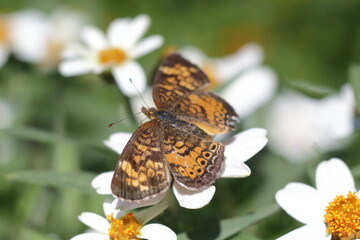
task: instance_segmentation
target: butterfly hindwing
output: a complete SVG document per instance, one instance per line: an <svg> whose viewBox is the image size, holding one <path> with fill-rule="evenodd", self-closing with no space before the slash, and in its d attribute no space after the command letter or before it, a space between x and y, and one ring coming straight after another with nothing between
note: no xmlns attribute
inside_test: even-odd
<svg viewBox="0 0 360 240"><path fill-rule="evenodd" d="M145 123L138 128L125 147L116 166L111 185L112 192L119 198L127 200L144 200L156 196L160 193L166 191L169 187L171 183L171 177L163 158L159 138L159 124L157 120L152 120Z"/></svg>

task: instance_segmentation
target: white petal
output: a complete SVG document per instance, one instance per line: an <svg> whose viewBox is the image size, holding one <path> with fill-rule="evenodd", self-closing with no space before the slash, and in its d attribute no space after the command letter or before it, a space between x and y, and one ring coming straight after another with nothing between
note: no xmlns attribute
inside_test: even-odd
<svg viewBox="0 0 360 240"><path fill-rule="evenodd" d="M114 218L118 212L118 210L115 210L112 206L112 204L113 198L106 198L103 203L103 209L105 216L112 215L110 214L114 213Z"/></svg>
<svg viewBox="0 0 360 240"><path fill-rule="evenodd" d="M91 184L98 194L107 195L113 194L112 193L111 188L111 182L114 172L115 171L108 171L110 172L105 172L98 175L92 180Z"/></svg>
<svg viewBox="0 0 360 240"><path fill-rule="evenodd" d="M130 21L132 21L128 18L120 18L112 21L108 28L107 33L109 39L109 43L110 43L112 47L117 47L124 48L129 45L128 41L128 37L127 37L130 31Z"/></svg>
<svg viewBox="0 0 360 240"><path fill-rule="evenodd" d="M248 177L251 173L251 171L249 167L241 161L240 161L236 158L226 157L225 160L225 165L223 173L221 175L222 178L241 178Z"/></svg>
<svg viewBox="0 0 360 240"><path fill-rule="evenodd" d="M180 50L181 55L187 59L192 63L198 65L199 67L203 67L204 65L209 64L210 60L200 49L194 46L188 46L181 49Z"/></svg>
<svg viewBox="0 0 360 240"><path fill-rule="evenodd" d="M231 55L214 61L214 65L217 79L221 81L227 80L231 80L235 75L248 68L260 64L263 60L263 50L259 45L252 43L253 44L248 44L241 48L235 53Z"/></svg>
<svg viewBox="0 0 360 240"><path fill-rule="evenodd" d="M137 88L141 93L145 90L146 82L146 76L144 71L140 64L134 61L129 61L118 67L113 68L112 72L114 76L115 80L117 84L121 90L126 96L130 96L138 94L137 93L136 89ZM131 79L133 83L131 83L129 79ZM136 86L136 88L134 87L133 84Z"/></svg>
<svg viewBox="0 0 360 240"><path fill-rule="evenodd" d="M20 11L13 15L12 24L10 33L11 33L12 44L13 50L17 58L23 61L32 63L36 63L42 60L46 54L48 43L50 30L50 23L45 14L39 11L35 10L23 10L25 11Z"/></svg>
<svg viewBox="0 0 360 240"><path fill-rule="evenodd" d="M275 91L277 84L277 77L275 73L271 68L263 67L258 67L245 72L242 74L230 84L221 92L221 96L231 104L234 108L237 113L241 118L245 118L253 112L259 107L264 104L268 102L273 95Z"/></svg>
<svg viewBox="0 0 360 240"><path fill-rule="evenodd" d="M211 200L214 194L216 189L215 186L211 186L208 188L202 191L192 191L188 190L175 181L174 180L173 187L173 191L175 196L182 207L190 209L196 209L201 208L208 204Z"/></svg>
<svg viewBox="0 0 360 240"><path fill-rule="evenodd" d="M141 225L144 225L149 221L157 216L165 210L168 206L167 202L165 200L155 205L144 209L134 213L135 218L136 218Z"/></svg>
<svg viewBox="0 0 360 240"><path fill-rule="evenodd" d="M120 133L117 133L111 134L109 138L103 142L104 144L105 145L119 154L121 154L125 146L130 139L131 135L130 133L118 132Z"/></svg>
<svg viewBox="0 0 360 240"><path fill-rule="evenodd" d="M296 229L279 238L275 239L278 240L305 240L303 239L312 240L330 240L331 236L328 236L326 233L325 224L323 223L317 223L319 224L314 224L306 225L302 227Z"/></svg>
<svg viewBox="0 0 360 240"><path fill-rule="evenodd" d="M79 217L78 215L79 220L91 228L100 233L107 233L109 226L109 222L103 217L97 214L89 212L83 212Z"/></svg>
<svg viewBox="0 0 360 240"><path fill-rule="evenodd" d="M136 46L131 54L131 58L135 59L147 54L148 53L158 48L162 45L164 41L162 36L158 35L153 35L143 40Z"/></svg>
<svg viewBox="0 0 360 240"><path fill-rule="evenodd" d="M101 30L95 27L89 26L83 28L80 34L81 34L81 38L86 45L92 49L90 50L97 51L101 50L105 48L106 48L108 44L107 43L105 37L105 36Z"/></svg>
<svg viewBox="0 0 360 240"><path fill-rule="evenodd" d="M146 200L142 200L141 202L128 201L120 199L115 199L112 204L113 208L118 209L122 210L120 211L125 211L141 207L143 207L158 204L164 197L166 195L167 191L165 189L165 191L159 194L154 197L150 198Z"/></svg>
<svg viewBox="0 0 360 240"><path fill-rule="evenodd" d="M237 165L237 162L245 162L253 156L263 148L267 144L268 140L266 136L267 132L265 129L257 128L253 128L242 132L234 136L230 143L224 141L225 145L225 150L224 154L227 159L229 165ZM229 162L236 161L234 164Z"/></svg>
<svg viewBox="0 0 360 240"><path fill-rule="evenodd" d="M134 18L131 24L131 29L132 31L128 37L134 42L136 42L143 36L150 24L150 18L148 15L144 14L140 14Z"/></svg>
<svg viewBox="0 0 360 240"><path fill-rule="evenodd" d="M67 60L59 64L58 70L60 73L62 75L66 77L74 76L83 74L91 72L92 68L92 64L88 61L80 59L76 60Z"/></svg>
<svg viewBox="0 0 360 240"><path fill-rule="evenodd" d="M335 196L341 194L347 194L348 191L356 191L355 187L355 183L352 175L349 169L345 163L341 160L336 158L329 159L331 160L321 162L318 166L316 172L316 186L319 192L327 198L323 199L326 201L332 201Z"/></svg>
<svg viewBox="0 0 360 240"><path fill-rule="evenodd" d="M150 19L146 14L141 14L136 17L132 20L126 19L119 19L111 24L108 30L108 35L111 40L111 44L122 48L126 50L133 48L138 41L143 35L147 29L150 23Z"/></svg>
<svg viewBox="0 0 360 240"><path fill-rule="evenodd" d="M312 187L305 184L299 183L288 183L286 187L278 191L275 196L277 203L291 216L297 220L305 224L314 223L323 223L323 218L325 206L323 205L320 194Z"/></svg>
<svg viewBox="0 0 360 240"><path fill-rule="evenodd" d="M84 234L80 234L76 236L75 236L69 240L108 240L109 238L107 232L106 234L94 233L82 233Z"/></svg>
<svg viewBox="0 0 360 240"><path fill-rule="evenodd" d="M150 240L176 240L177 238L176 234L168 227L161 224L148 224L141 228L141 232L139 237Z"/></svg>
<svg viewBox="0 0 360 240"><path fill-rule="evenodd" d="M61 54L61 57L65 59L86 58L90 58L92 54L92 51L77 43L69 43L63 50Z"/></svg>

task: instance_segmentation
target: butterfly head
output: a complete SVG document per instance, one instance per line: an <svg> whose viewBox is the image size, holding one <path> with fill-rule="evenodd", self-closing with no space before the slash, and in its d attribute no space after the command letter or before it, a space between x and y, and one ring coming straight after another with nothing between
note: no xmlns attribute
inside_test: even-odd
<svg viewBox="0 0 360 240"><path fill-rule="evenodd" d="M155 108L148 108L142 107L141 110L149 119L153 119L157 118L156 115L157 109Z"/></svg>

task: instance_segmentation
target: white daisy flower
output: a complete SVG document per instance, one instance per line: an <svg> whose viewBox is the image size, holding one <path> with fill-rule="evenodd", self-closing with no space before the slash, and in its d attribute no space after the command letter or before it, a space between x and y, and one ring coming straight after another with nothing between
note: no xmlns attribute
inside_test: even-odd
<svg viewBox="0 0 360 240"><path fill-rule="evenodd" d="M106 218L97 214L89 212L83 212L78 219L90 228L88 232L76 236L70 239L73 240L115 240L113 239L122 240L135 240L141 238L141 239L156 240L176 240L177 238L176 234L169 228L161 224L149 224L145 225L148 221L155 217L165 210L167 206L164 204L160 204L144 210L134 213L131 212L127 213L123 211L117 211L112 208L108 202L104 202L103 206Z"/></svg>
<svg viewBox="0 0 360 240"><path fill-rule="evenodd" d="M17 58L22 61L32 63L37 63L43 59L46 53L46 49L47 41L51 25L48 19L45 14L37 10L31 9L14 12L11 16L11 32L12 50Z"/></svg>
<svg viewBox="0 0 360 240"><path fill-rule="evenodd" d="M112 22L108 28L106 37L98 28L92 27L85 27L80 34L84 45L74 44L69 46L64 52L64 60L59 66L60 73L65 76L73 76L91 72L97 74L109 69L119 87L125 95L129 96L137 94L136 90L129 80L130 77L141 93L145 89L146 83L146 77L143 68L134 60L152 51L161 46L163 42L163 38L158 35L153 35L142 40L140 40L149 26L150 22L149 16L143 14L131 19L127 18L123 19L117 19Z"/></svg>
<svg viewBox="0 0 360 240"><path fill-rule="evenodd" d="M325 240L336 239L349 240L360 239L360 205L359 192L356 192L354 180L349 169L343 161L339 159L334 158L319 164L316 170L316 189L303 183L289 183L284 189L280 190L276 193L276 201L288 214L305 225L277 239L279 240L300 240L304 239L315 240Z"/></svg>
<svg viewBox="0 0 360 240"><path fill-rule="evenodd" d="M266 134L266 130L262 129L251 129L235 135L226 145L224 154L225 156L224 170L220 177L226 177L237 178L249 176L251 172L248 166L244 162L248 160L265 146L267 142ZM173 192L181 207L192 209L200 208L208 204L215 193L216 187L212 186L202 191L191 191L182 186L174 180L173 185ZM99 194L112 194L110 187L111 180L113 175L113 171L99 174L92 182L92 186L96 189ZM131 136L129 133L115 133L117 134L112 134L108 140L104 141L104 144L115 151L120 154ZM116 199L113 203L115 208L126 209L130 209L155 204L161 201L165 194L159 194L157 197L138 203Z"/></svg>
<svg viewBox="0 0 360 240"><path fill-rule="evenodd" d="M19 60L35 64L41 67L52 67L57 64L60 58L60 54L65 43L75 40L76 37L84 17L78 13L67 9L59 9L53 12L49 17L42 12L34 9L28 9L16 12L6 17L0 17L0 66L6 59L6 57L11 50ZM3 44L4 40L7 44Z"/></svg>
<svg viewBox="0 0 360 240"><path fill-rule="evenodd" d="M345 85L341 90L339 94L334 94L319 100L315 99L290 91L283 92L274 102L270 108L266 120L266 127L269 131L270 147L277 153L290 161L303 161L315 156L319 152L321 152L338 149L346 145L348 139L354 131L354 126L353 122L354 116L355 97L350 85Z"/></svg>
<svg viewBox="0 0 360 240"><path fill-rule="evenodd" d="M233 106L240 118L246 118L260 106L266 103L272 97L277 86L277 78L275 72L270 68L262 65L263 59L263 50L259 45L251 43L244 46L233 54L222 58L210 58L208 57L198 49L194 47L187 47L179 51L186 58L200 67L208 76L213 85L222 84L226 84L225 88L221 90L220 95Z"/></svg>
<svg viewBox="0 0 360 240"><path fill-rule="evenodd" d="M4 14L0 14L0 68L5 64L10 54L11 50L11 46L10 35L11 27L10 23L9 16Z"/></svg>
<svg viewBox="0 0 360 240"><path fill-rule="evenodd" d="M38 63L41 68L46 69L51 69L55 67L60 61L62 52L65 46L71 42L74 42L78 37L78 33L84 24L85 20L85 16L79 12L70 9L64 8L59 8L52 13L48 18L50 26L48 32L46 43L43 47L44 49L44 53L37 63Z"/></svg>

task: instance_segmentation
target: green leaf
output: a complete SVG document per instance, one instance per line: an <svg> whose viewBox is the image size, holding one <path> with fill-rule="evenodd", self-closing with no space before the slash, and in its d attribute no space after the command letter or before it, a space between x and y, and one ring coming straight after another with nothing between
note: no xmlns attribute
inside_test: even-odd
<svg viewBox="0 0 360 240"><path fill-rule="evenodd" d="M297 80L299 81L294 81L289 83L291 87L292 87L298 91L303 93L310 97L315 98L321 98L327 96L325 95L333 94L334 92L334 90L328 87L324 86L315 85L315 84L309 82L303 81Z"/></svg>
<svg viewBox="0 0 360 240"><path fill-rule="evenodd" d="M84 193L95 193L94 189L92 188L90 184L92 180L96 175L91 173L81 172L66 172L46 170L26 170L20 171L10 173L5 177L10 180L39 185L44 186L49 186L70 188Z"/></svg>
<svg viewBox="0 0 360 240"><path fill-rule="evenodd" d="M356 104L356 108L359 113L360 111L360 66L358 65L351 65L349 71L349 80L351 84L355 94Z"/></svg>
<svg viewBox="0 0 360 240"><path fill-rule="evenodd" d="M240 233L235 236L229 239L232 240L261 240L261 239L255 236L248 233L240 232L242 233Z"/></svg>
<svg viewBox="0 0 360 240"><path fill-rule="evenodd" d="M193 232L187 233L182 233L178 235L178 240L190 240L194 239L211 240L220 240L225 239L239 232L245 228L265 218L278 211L279 207L275 204L260 208L257 211L251 212L242 216L226 219L224 219L217 223L211 225L207 225Z"/></svg>

